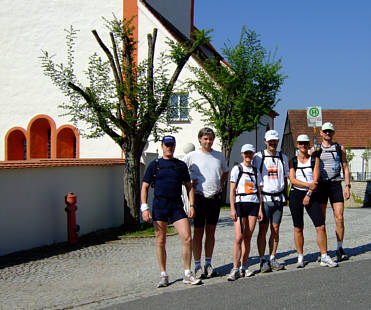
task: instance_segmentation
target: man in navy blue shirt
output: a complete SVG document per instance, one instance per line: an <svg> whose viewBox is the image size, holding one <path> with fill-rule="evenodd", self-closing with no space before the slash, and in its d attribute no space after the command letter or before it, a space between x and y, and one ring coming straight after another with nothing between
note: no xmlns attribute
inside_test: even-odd
<svg viewBox="0 0 371 310"><path fill-rule="evenodd" d="M196 279L191 271L192 247L191 229L188 217L193 219L195 215L194 204L194 190L190 180L188 169L185 163L175 158L174 154L176 142L174 136L164 136L161 145L163 152L163 157L150 163L143 179L141 194L141 210L144 221L149 222L153 220L156 236L156 253L161 272L158 287L164 287L169 285L169 279L166 270L166 251L165 247L166 241L166 234L168 223L172 222L178 233L182 241L182 253L184 264L184 272L183 283L192 285L201 283L200 279ZM190 207L188 215L185 213L181 196L183 183L186 187L190 202ZM148 190L152 183L154 186L154 197L151 214L147 204L148 194Z"/></svg>

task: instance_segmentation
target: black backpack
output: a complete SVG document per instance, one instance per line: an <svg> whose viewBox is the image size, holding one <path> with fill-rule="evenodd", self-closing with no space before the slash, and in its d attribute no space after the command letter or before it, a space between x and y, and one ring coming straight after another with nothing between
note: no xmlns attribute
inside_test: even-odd
<svg viewBox="0 0 371 310"><path fill-rule="evenodd" d="M249 172L243 171L243 168L241 164L237 164L236 166L238 167L239 171L239 173L236 182L236 186L238 187L239 182L243 174L248 174L249 176L252 181L251 176L254 176L255 178L255 184L256 188L258 188L257 179L257 169L255 167L251 167L253 168L253 173ZM240 194L236 193L236 196L242 196L256 194L256 192L255 192L251 194L240 193L242 194Z"/></svg>
<svg viewBox="0 0 371 310"><path fill-rule="evenodd" d="M298 167L298 160L297 156L294 156L292 159L294 170L295 168L295 173L299 168L302 172L303 176L307 179L305 173L304 174L304 169L309 168L309 166L302 167ZM314 170L315 162L316 157L312 156L310 156L310 167L312 168L312 172Z"/></svg>
<svg viewBox="0 0 371 310"><path fill-rule="evenodd" d="M161 168L159 163L159 159L156 159L155 162L155 166L152 177L151 187L154 187L156 180L158 174L161 169L174 169L179 171L182 167L181 160L177 159L178 158L173 158L175 165L176 166L172 166L166 167Z"/></svg>
<svg viewBox="0 0 371 310"><path fill-rule="evenodd" d="M276 155L273 156L269 155L265 155L265 153L263 149L261 152L262 156L262 158L259 170L261 174L262 172L264 161L264 159L268 157L274 158L278 158L281 162L283 167L283 172L284 170L284 164L283 157L281 152L278 152L278 156Z"/></svg>

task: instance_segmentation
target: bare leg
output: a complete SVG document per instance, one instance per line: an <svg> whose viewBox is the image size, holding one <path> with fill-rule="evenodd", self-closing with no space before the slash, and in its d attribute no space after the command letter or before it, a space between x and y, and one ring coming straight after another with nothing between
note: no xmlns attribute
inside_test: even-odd
<svg viewBox="0 0 371 310"><path fill-rule="evenodd" d="M303 228L298 227L294 227L294 238L295 244L297 251L298 254L303 254L304 237L303 234Z"/></svg>
<svg viewBox="0 0 371 310"><path fill-rule="evenodd" d="M344 210L344 203L340 202L338 202L333 204L333 209L334 217L336 225L336 232L337 240L339 241L343 241L344 235L344 216L343 218Z"/></svg>
<svg viewBox="0 0 371 310"><path fill-rule="evenodd" d="M156 239L156 254L159 266L160 266L160 271L165 273L166 269L166 232L168 224L167 222L161 221L154 221L153 224L154 224Z"/></svg>
<svg viewBox="0 0 371 310"><path fill-rule="evenodd" d="M263 224L259 223L259 231L257 239L257 243L259 255L261 258L263 257L265 253L266 243L266 236L269 224Z"/></svg>
<svg viewBox="0 0 371 310"><path fill-rule="evenodd" d="M256 226L257 218L256 216L248 216L248 218L246 221L244 233L244 250L242 254L242 258L241 263L244 267L247 263L251 246L251 239Z"/></svg>
<svg viewBox="0 0 371 310"><path fill-rule="evenodd" d="M209 257L210 258L212 257L215 243L215 235L216 225L211 225L207 224L205 230L205 257Z"/></svg>
<svg viewBox="0 0 371 310"><path fill-rule="evenodd" d="M184 269L186 270L190 270L191 266L192 252L192 244L191 231L189 222L187 218L184 218L174 222L174 226L176 229L182 241L182 255L184 263Z"/></svg>
<svg viewBox="0 0 371 310"><path fill-rule="evenodd" d="M194 230L193 238L192 242L193 246L193 255L195 260L199 260L201 259L202 249L202 241L205 227L195 227Z"/></svg>
<svg viewBox="0 0 371 310"><path fill-rule="evenodd" d="M235 235L233 249L233 268L238 268L240 263L241 255L243 252L243 250L241 250L241 246L243 238L243 234L241 234L241 230L240 221L243 220L244 227L245 225L246 227L246 218L242 218L238 217L238 219L235 223L234 221L234 229Z"/></svg>
<svg viewBox="0 0 371 310"><path fill-rule="evenodd" d="M270 255L271 255L275 256L277 251L279 240L279 230L280 224L276 223L271 223L270 228L271 226L271 233L269 241L269 247Z"/></svg>
<svg viewBox="0 0 371 310"><path fill-rule="evenodd" d="M321 225L323 226L316 227L317 237L317 243L319 247L321 255L327 253L327 236L326 232L325 225Z"/></svg>

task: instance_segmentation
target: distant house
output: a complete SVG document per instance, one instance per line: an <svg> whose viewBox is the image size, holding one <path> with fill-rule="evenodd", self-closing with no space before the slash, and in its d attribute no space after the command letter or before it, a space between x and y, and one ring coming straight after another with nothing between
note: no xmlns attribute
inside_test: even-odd
<svg viewBox="0 0 371 310"><path fill-rule="evenodd" d="M371 128L370 124L371 120L371 110L322 110L322 114L323 122L330 122L334 124L335 128L334 140L340 144L344 145L354 155L353 159L349 162L352 178L357 179L371 178L371 168L369 163L371 162ZM308 134L311 140L311 146L314 142L314 132L313 128L307 126L307 121L306 110L288 110L283 135L281 149L290 158L294 156L296 151L296 139L299 134ZM320 136L320 128L316 128L316 144L323 142Z"/></svg>

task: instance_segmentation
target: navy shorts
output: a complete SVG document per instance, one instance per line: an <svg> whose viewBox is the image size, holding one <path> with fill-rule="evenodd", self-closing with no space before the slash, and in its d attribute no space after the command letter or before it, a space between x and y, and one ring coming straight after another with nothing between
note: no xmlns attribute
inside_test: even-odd
<svg viewBox="0 0 371 310"><path fill-rule="evenodd" d="M221 203L221 196L217 195L211 198L205 198L203 195L197 194L195 196L195 210L196 214L194 220L194 227L200 228L206 225L212 225L216 226L219 218Z"/></svg>
<svg viewBox="0 0 371 310"><path fill-rule="evenodd" d="M320 204L327 204L329 198L332 205L332 203L343 202L344 204L343 189L342 191L341 181L320 181L318 185L318 189L317 191Z"/></svg>
<svg viewBox="0 0 371 310"><path fill-rule="evenodd" d="M179 220L184 218L188 218L183 208L183 204L181 200L179 201L168 200L164 198L156 198L153 200L152 213L152 217L153 221L161 221L173 223Z"/></svg>
<svg viewBox="0 0 371 310"><path fill-rule="evenodd" d="M283 209L283 203L280 201L266 201L268 202L263 202L263 220L259 223L263 224L267 224L272 223L280 224L282 219Z"/></svg>
<svg viewBox="0 0 371 310"><path fill-rule="evenodd" d="M291 189L289 199L289 206L292 217L294 227L303 228L304 226L304 219L303 221L304 213L304 207L303 203L302 203L307 191ZM316 228L320 226L325 225L325 223L319 201L318 200L318 193L314 192L310 198L310 203L305 208L313 223Z"/></svg>
<svg viewBox="0 0 371 310"><path fill-rule="evenodd" d="M238 217L258 216L259 208L259 203L249 202L238 202L235 204L236 212Z"/></svg>

